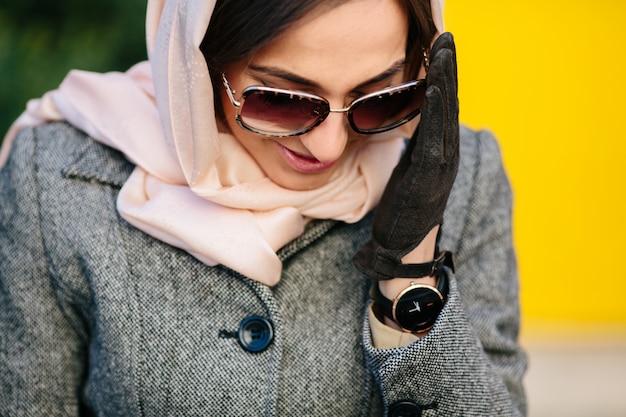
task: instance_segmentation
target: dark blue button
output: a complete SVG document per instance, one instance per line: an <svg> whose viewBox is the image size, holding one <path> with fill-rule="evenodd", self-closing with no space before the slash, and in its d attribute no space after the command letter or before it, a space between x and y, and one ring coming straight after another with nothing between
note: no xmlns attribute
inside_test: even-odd
<svg viewBox="0 0 626 417"><path fill-rule="evenodd" d="M417 404L413 402L409 401L398 401L390 406L388 415L391 417L420 417L422 414L422 408Z"/></svg>
<svg viewBox="0 0 626 417"><path fill-rule="evenodd" d="M238 338L240 343L244 349L250 352L260 352L264 350L269 346L273 339L273 329L271 323L266 319L260 316L255 315L244 318L239 326L238 333Z"/></svg>

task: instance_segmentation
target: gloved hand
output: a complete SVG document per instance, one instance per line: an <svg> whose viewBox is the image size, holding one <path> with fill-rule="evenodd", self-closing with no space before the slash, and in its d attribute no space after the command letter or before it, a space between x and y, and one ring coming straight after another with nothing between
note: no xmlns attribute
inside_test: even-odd
<svg viewBox="0 0 626 417"><path fill-rule="evenodd" d="M442 224L444 210L458 170L459 157L458 89L456 55L453 37L450 33L444 33L435 41L430 54L430 66L426 77L427 89L419 124L398 164L392 173L374 217L371 240L358 251L353 260L355 264L363 273L376 280L383 280L401 277L409 278L430 275L432 271L432 264L401 265L401 258L414 249L435 226ZM445 261L442 255L440 263Z"/></svg>

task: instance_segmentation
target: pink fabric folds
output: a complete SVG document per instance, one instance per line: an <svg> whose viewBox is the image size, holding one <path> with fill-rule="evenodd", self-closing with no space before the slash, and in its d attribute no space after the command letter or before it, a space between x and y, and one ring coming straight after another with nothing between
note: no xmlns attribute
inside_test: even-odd
<svg viewBox="0 0 626 417"><path fill-rule="evenodd" d="M219 132L214 118L213 93L206 63L199 49L213 9L214 1L200 0L149 0L147 13L148 62L139 63L126 72L101 74L73 70L57 89L29 102L27 109L7 133L0 154L0 167L4 164L16 132L23 127L54 120L65 120L83 130L96 140L123 152L137 166L120 192L117 207L123 218L136 227L160 240L184 250L208 265L223 264L250 278L274 286L280 279L282 265L275 252L302 233L307 222L316 218L356 222L375 206L403 148L403 139L374 140L352 153L327 184L317 189L306 191L294 191L282 188L268 179L253 159L230 134Z"/></svg>

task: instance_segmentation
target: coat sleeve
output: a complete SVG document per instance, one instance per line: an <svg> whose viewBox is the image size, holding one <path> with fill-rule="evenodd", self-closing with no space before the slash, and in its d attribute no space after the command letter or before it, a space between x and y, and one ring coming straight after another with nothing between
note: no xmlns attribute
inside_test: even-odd
<svg viewBox="0 0 626 417"><path fill-rule="evenodd" d="M425 410L423 416L521 416L526 414L526 404L522 384L522 378L526 368L526 356L518 344L519 313L517 264L512 243L511 220L512 199L510 186L502 165L497 144L490 134L483 132L473 136L468 157L471 162L467 170L472 174L458 182L465 183L455 197L463 196L465 210L452 210L444 220L442 249L446 249L448 244L455 247L456 274L449 273L450 285L449 298L434 327L427 336L406 347L387 349L376 349L372 344L367 314L363 334L366 359L382 393L386 413L393 415L402 408L406 410ZM456 238L445 237L446 224L460 233Z"/></svg>
<svg viewBox="0 0 626 417"><path fill-rule="evenodd" d="M13 145L9 160L0 170L0 416L70 416L79 414L80 383L83 373L85 336L79 336L71 311L65 310L59 300L60 295L52 282L48 269L40 224L41 215L39 202L38 169L35 162L37 148L33 129L26 129L20 133Z"/></svg>

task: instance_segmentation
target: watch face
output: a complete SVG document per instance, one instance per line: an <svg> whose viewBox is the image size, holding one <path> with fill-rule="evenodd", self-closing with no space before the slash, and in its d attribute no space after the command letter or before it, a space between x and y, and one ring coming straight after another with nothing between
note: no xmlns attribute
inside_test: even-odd
<svg viewBox="0 0 626 417"><path fill-rule="evenodd" d="M427 285L416 284L403 291L396 299L392 308L394 319L404 330L412 332L422 332L431 328L434 324L444 304L444 299L441 293L437 289Z"/></svg>

